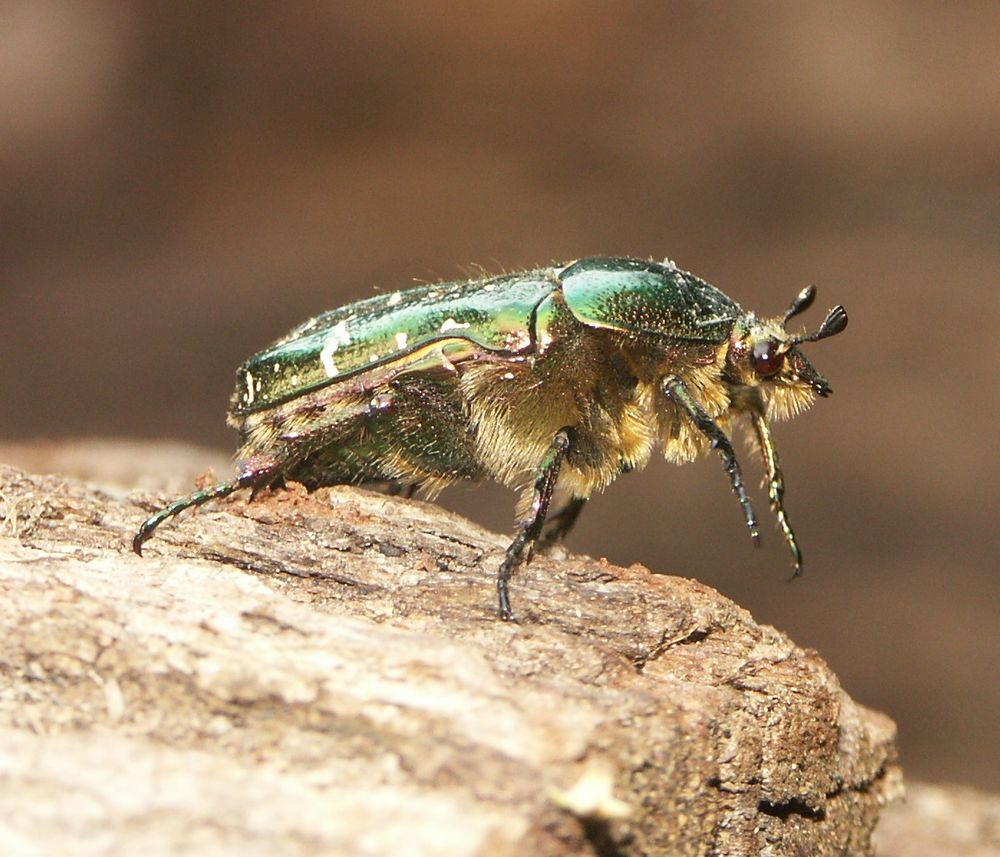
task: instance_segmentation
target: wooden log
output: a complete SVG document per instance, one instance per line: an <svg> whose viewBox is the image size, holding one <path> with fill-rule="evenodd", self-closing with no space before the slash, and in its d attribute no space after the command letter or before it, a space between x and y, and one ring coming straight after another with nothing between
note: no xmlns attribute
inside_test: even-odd
<svg viewBox="0 0 1000 857"><path fill-rule="evenodd" d="M245 495L219 501L164 525L139 558L129 548L142 518L172 496L91 485L67 476L37 476L4 466L0 468L0 618L7 633L0 654L0 771L0 845L6 853L118 853L494 855L867 855L880 807L900 790L892 721L851 701L818 653L801 648L710 588L691 580L580 557L537 556L513 581L517 624L496 619L494 576L508 540L430 504L342 486L309 494L295 484L248 502Z"/></svg>

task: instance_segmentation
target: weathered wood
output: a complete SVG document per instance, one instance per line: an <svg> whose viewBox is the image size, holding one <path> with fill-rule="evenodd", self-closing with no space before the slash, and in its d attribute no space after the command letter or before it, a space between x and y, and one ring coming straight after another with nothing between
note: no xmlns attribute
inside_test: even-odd
<svg viewBox="0 0 1000 857"><path fill-rule="evenodd" d="M249 502L242 496L210 505L163 526L139 559L128 545L144 515L170 496L97 489L69 478L31 475L0 466L0 620L7 631L0 655L0 770L0 845L5 853L119 853L501 855L809 855L870 853L870 836L882 804L900 789L892 722L848 699L822 659L698 582L587 559L538 556L513 582L517 624L497 621L493 579L507 541L433 505L344 487L307 494L295 485Z"/></svg>

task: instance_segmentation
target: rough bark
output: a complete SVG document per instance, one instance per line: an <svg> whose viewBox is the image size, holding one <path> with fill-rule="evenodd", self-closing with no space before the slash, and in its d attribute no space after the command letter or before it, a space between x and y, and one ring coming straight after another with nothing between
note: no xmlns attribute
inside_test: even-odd
<svg viewBox="0 0 1000 857"><path fill-rule="evenodd" d="M295 485L248 502L244 495L217 502L164 525L139 559L128 545L142 518L170 497L0 468L0 620L7 631L0 655L0 847L6 853L117 853L503 855L865 855L880 807L900 790L892 721L851 701L822 659L700 583L579 557L539 556L514 579L516 624L497 621L493 577L508 540L430 504L343 487L307 494Z"/></svg>

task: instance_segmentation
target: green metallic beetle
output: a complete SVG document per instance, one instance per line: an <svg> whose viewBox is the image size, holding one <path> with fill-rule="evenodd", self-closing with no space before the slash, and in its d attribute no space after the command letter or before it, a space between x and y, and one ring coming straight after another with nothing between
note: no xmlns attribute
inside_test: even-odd
<svg viewBox="0 0 1000 857"><path fill-rule="evenodd" d="M519 528L498 571L499 616L512 619L507 581L540 537L554 495L561 506L544 538L559 539L569 531L587 499L622 473L645 467L657 442L670 462L686 462L713 448L719 452L753 540L759 541L757 524L729 436L735 428L748 427L762 455L770 502L799 573L802 557L783 505L784 483L768 420L795 415L832 389L799 350L799 345L840 333L848 322L843 306L834 307L813 334L788 334L786 323L813 304L815 287L804 288L781 317L759 320L709 284L667 262L597 257L557 266L489 278L421 286L360 301L313 318L240 366L228 420L241 434L235 479L175 501L145 521L132 542L137 554L159 524L182 511L243 488L259 489L291 478L310 489L341 483L387 483L397 490L422 488L431 496L455 480L489 478L524 489Z"/></svg>

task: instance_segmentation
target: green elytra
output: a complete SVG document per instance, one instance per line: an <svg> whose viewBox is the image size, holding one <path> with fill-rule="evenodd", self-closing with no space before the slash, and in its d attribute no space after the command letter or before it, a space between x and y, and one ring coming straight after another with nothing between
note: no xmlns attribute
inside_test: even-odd
<svg viewBox="0 0 1000 857"><path fill-rule="evenodd" d="M485 279L422 285L394 293L379 295L316 316L243 364L237 372L237 390L232 403L232 414L243 415L266 409L287 400L377 366L398 362L433 341L458 338L487 351L514 355L529 352L535 339L532 328L537 309L559 287L571 312L584 324L640 333L655 333L676 338L719 342L726 338L742 311L729 297L698 278L668 265L639 260L594 258L555 268L545 268Z"/></svg>
<svg viewBox="0 0 1000 857"><path fill-rule="evenodd" d="M235 479L173 502L145 522L132 543L136 552L163 519L244 487L258 488L290 478L312 488L339 483L386 483L396 488L421 487L431 493L458 479L492 478L513 486L532 479L521 500L525 513L496 579L502 618L511 618L507 580L539 537L554 496L563 500L549 536L561 537L571 528L585 501L621 473L644 466L657 442L672 461L688 461L712 447L719 452L751 533L757 539L756 521L726 429L747 422L763 455L770 502L799 569L802 557L784 510L782 471L769 429L770 416L794 413L831 389L796 347L843 331L848 316L837 306L813 335L788 335L784 324L811 304L816 290L804 289L781 318L759 320L711 285L669 263L620 258L592 258L565 265L467 281L424 285L354 303L311 319L239 367L229 420L242 434Z"/></svg>

